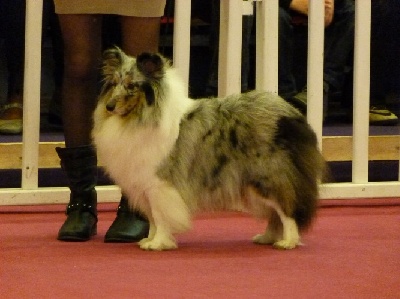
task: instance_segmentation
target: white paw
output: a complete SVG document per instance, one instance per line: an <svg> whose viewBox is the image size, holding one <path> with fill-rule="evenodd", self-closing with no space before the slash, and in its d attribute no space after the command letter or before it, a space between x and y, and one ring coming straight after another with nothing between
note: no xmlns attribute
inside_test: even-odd
<svg viewBox="0 0 400 299"><path fill-rule="evenodd" d="M144 238L142 239L137 243L140 247L144 244L150 241L152 239L150 238L146 237L148 238Z"/></svg>
<svg viewBox="0 0 400 299"><path fill-rule="evenodd" d="M269 244L273 244L276 240L269 235L265 234L256 234L252 239L253 242L257 244L263 244L261 245Z"/></svg>
<svg viewBox="0 0 400 299"><path fill-rule="evenodd" d="M281 240L274 243L273 246L276 249L285 249L283 250L289 249L293 249L299 245L299 243L298 241L290 240Z"/></svg>
<svg viewBox="0 0 400 299"><path fill-rule="evenodd" d="M138 243L141 249L146 250L158 251L167 250L177 249L178 248L177 244L175 240L167 239L159 240L155 239L155 238L151 240L147 238L142 240Z"/></svg>

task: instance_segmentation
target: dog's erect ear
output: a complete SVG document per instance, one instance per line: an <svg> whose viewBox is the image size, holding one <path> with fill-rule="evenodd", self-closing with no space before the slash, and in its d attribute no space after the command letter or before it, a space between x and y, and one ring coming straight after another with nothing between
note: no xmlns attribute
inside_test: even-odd
<svg viewBox="0 0 400 299"><path fill-rule="evenodd" d="M115 71L117 69L120 67L123 61L123 58L125 54L118 48L112 48L105 51L104 51L103 55L103 59L102 72L104 76L112 75Z"/></svg>
<svg viewBox="0 0 400 299"><path fill-rule="evenodd" d="M137 66L140 72L147 78L151 80L155 80L160 79L164 76L165 72L165 60L160 54L144 53L143 53L138 56L137 57Z"/></svg>

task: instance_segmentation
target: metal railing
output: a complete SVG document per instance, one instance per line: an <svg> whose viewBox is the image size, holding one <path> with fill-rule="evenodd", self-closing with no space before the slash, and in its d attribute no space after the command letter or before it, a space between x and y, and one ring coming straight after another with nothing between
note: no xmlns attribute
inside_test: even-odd
<svg viewBox="0 0 400 299"><path fill-rule="evenodd" d="M41 21L43 2L39 0L26 2L26 37L23 132L22 149L22 172L21 187L0 189L0 205L26 205L66 203L69 198L69 189L65 187L38 187L39 157L40 101L41 31ZM352 182L346 183L321 184L321 199L357 198L379 198L400 196L400 173L398 181L368 182L369 105L366 101L369 97L369 77L371 0L356 0L354 71L354 102L352 148ZM278 1L254 1L256 16L256 88L278 93ZM240 57L241 41L236 33L241 32L243 0L221 0L220 47L218 92L220 96L240 92ZM319 142L322 146L322 119L323 75L324 5L323 1L310 1L308 35L308 73L307 77L308 95L308 120L317 134ZM191 0L175 0L175 8L173 46L173 63L185 81L189 83L190 29L190 20ZM99 202L112 202L120 200L120 190L115 186L97 186Z"/></svg>

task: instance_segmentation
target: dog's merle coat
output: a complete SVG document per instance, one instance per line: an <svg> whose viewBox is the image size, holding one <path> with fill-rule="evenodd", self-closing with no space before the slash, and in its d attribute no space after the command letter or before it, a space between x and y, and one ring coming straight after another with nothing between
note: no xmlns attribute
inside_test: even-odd
<svg viewBox="0 0 400 299"><path fill-rule="evenodd" d="M177 247L173 234L188 229L190 224L190 213L199 210L218 210L241 209L248 211L257 217L269 219L267 230L253 238L255 243L272 244L278 248L293 248L300 243L298 228L307 229L315 215L318 195L318 182L324 171L324 161L318 149L316 136L301 114L277 95L257 91L221 98L191 100L185 96L183 85L165 58L158 54L145 53L135 58L127 56L119 48L105 51L103 68L104 84L94 118L93 138L101 161L110 175L128 197L132 206L140 210L148 217L150 224L150 236L140 242L140 248L154 250L172 249Z"/></svg>

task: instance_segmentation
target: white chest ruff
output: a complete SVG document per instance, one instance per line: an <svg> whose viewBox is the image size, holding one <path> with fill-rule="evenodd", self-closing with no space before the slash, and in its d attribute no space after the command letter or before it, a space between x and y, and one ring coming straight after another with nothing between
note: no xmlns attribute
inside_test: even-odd
<svg viewBox="0 0 400 299"><path fill-rule="evenodd" d="M162 122L157 126L134 126L127 122L116 116L112 116L102 120L101 124L93 135L100 163L115 181L123 190L140 189L143 191L153 185L157 182L156 173L158 167L170 152L178 135L179 126L174 124L171 120Z"/></svg>

